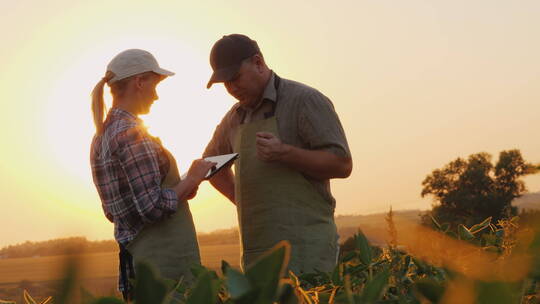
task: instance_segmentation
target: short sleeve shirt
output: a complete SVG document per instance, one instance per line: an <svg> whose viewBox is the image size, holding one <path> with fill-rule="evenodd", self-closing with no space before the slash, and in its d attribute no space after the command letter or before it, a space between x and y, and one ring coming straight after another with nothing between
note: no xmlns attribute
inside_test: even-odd
<svg viewBox="0 0 540 304"><path fill-rule="evenodd" d="M275 115L280 138L283 142L303 149L328 151L338 156L351 158L351 155L344 131L338 116L330 99L315 89L299 82L281 78L277 91L274 85L276 75L272 72L272 76L266 87L260 102L257 106L252 109L242 107L238 102L230 109L216 128L212 138L205 150L203 157L232 153L236 134L240 124L265 119L275 106ZM335 200L331 194L329 180L317 180L305 175L306 179L313 184L323 197L335 207Z"/></svg>

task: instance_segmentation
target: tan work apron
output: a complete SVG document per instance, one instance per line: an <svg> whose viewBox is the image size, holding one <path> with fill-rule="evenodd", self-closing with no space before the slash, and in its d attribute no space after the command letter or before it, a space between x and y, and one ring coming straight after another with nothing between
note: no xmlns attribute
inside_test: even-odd
<svg viewBox="0 0 540 304"><path fill-rule="evenodd" d="M263 131L272 133L279 138L276 116L262 120L240 125L235 138L234 152L241 154L235 165L235 196L241 235L242 251L242 265L244 269L248 266L262 254L281 240L288 240L291 244L291 255L289 267L296 274L313 272L315 269L326 272L332 271L336 265L337 249L337 231L333 216L334 209L301 173L275 162L264 162L258 159L256 152L256 133Z"/></svg>
<svg viewBox="0 0 540 304"><path fill-rule="evenodd" d="M135 239L128 244L127 248L133 257L134 264L140 261L144 261L152 265L159 273L163 277L177 281L183 277L184 282L193 282L193 276L190 269L191 265L196 264L201 264L200 259L199 249L194 226L188 203L185 201L179 201L177 211L169 217L147 226L137 235ZM162 183L162 188L171 188L180 182L179 172L174 157L165 149L164 149L169 159L170 167L166 177Z"/></svg>

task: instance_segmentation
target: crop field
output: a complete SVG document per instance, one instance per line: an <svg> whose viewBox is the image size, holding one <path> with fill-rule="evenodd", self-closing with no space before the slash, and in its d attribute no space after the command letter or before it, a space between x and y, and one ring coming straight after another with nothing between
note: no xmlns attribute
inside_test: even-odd
<svg viewBox="0 0 540 304"><path fill-rule="evenodd" d="M49 256L42 257L0 259L0 298L10 298L14 295L20 296L23 288L31 291L35 295L49 295L57 280L61 279L64 274L63 267L69 256ZM115 294L118 266L118 252L106 252L104 253L95 253L75 256L80 266L80 278L83 286L94 294L99 295L106 295ZM221 264L221 260L226 260L234 267L239 267L239 244L224 244L222 245L212 245L200 246L202 264L209 268L217 270Z"/></svg>
<svg viewBox="0 0 540 304"><path fill-rule="evenodd" d="M394 216L391 209L384 219L387 226L385 244L375 246L361 230L341 243L339 263L332 272L299 273L285 273L290 253L290 244L284 240L247 269L245 273L237 271L239 259L239 244L200 245L203 266L194 270L198 278L195 286L177 285L175 291L186 297L186 303L214 304L219 303L257 303L288 303L352 304L359 303L454 303L525 304L540 303L540 221L536 217L528 219L515 216L493 222L491 217L471 226L460 224L454 227L447 223L440 223L432 216L429 224L422 225L413 220ZM105 303L121 303L116 287L117 273L117 251L70 256L35 257L0 259L0 298L22 303L29 293L39 303L52 295L62 303ZM138 277L134 285L135 292L159 303L172 291L143 264L137 266ZM62 269L66 262L76 256L78 277ZM384 238L380 236L373 239L380 243ZM229 262L221 267L221 260ZM69 302L61 301L69 297Z"/></svg>

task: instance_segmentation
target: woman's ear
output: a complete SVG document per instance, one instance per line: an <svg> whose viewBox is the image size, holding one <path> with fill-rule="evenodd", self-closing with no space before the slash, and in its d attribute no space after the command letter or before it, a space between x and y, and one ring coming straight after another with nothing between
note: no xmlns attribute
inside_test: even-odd
<svg viewBox="0 0 540 304"><path fill-rule="evenodd" d="M140 76L142 75L136 75L133 80L135 88L140 89L143 87L143 77Z"/></svg>

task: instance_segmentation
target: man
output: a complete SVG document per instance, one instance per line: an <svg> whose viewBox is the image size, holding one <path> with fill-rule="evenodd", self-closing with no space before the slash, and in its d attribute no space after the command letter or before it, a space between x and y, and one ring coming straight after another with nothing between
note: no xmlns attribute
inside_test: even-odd
<svg viewBox="0 0 540 304"><path fill-rule="evenodd" d="M342 126L330 100L315 89L294 81L281 78L268 67L256 42L244 35L232 34L223 37L214 44L209 58L213 73L208 83L208 89L214 83L222 82L230 94L238 100L217 127L213 136L204 153L204 157L235 152L241 154L235 164L235 173L230 169L221 171L210 180L211 184L237 206L242 245L242 267L246 267L282 239L291 242L291 255L289 269L298 274L312 272L316 269L322 271L332 271L336 264L338 248L337 241L338 237L334 219L335 201L331 194L329 180L333 178L347 178L352 170L352 159Z"/></svg>

